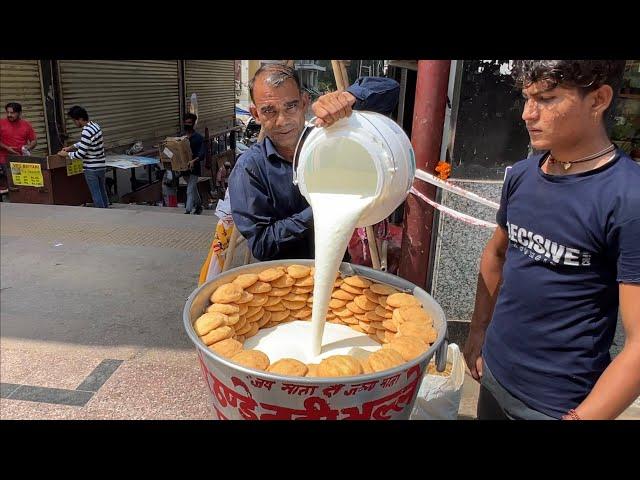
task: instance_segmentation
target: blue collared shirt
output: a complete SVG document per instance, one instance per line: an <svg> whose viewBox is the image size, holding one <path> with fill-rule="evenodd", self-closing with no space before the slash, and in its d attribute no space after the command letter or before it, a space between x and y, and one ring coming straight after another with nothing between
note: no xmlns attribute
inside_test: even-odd
<svg viewBox="0 0 640 480"><path fill-rule="evenodd" d="M247 239L254 257L260 261L297 258L306 259L314 257L312 209L297 187L292 182L292 163L284 159L276 150L268 136L264 141L256 144L240 156L229 179L229 191L233 220L242 235ZM346 90L357 97L353 109L372 111L387 115L393 112L399 98L399 84L392 79L375 77L361 77Z"/></svg>

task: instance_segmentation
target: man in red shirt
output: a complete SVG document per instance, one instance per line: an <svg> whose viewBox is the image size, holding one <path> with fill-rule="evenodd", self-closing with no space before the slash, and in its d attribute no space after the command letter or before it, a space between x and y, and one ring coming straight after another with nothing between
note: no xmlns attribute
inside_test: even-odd
<svg viewBox="0 0 640 480"><path fill-rule="evenodd" d="M6 118L0 120L0 188L6 188L6 169L7 157L10 155L23 155L23 146L30 151L37 145L37 138L32 126L28 121L21 119L22 107L19 103L11 102L5 105Z"/></svg>

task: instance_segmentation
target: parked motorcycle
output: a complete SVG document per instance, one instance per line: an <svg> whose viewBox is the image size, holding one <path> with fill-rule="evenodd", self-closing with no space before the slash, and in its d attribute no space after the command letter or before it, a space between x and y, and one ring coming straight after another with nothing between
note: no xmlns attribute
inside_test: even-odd
<svg viewBox="0 0 640 480"><path fill-rule="evenodd" d="M261 128L259 124L255 121L252 117L247 124L244 131L243 136L243 142L246 145L250 145L256 142Z"/></svg>

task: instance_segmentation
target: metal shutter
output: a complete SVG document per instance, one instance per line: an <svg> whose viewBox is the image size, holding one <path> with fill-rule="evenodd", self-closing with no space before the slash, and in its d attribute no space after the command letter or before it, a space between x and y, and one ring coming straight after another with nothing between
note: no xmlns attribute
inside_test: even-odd
<svg viewBox="0 0 640 480"><path fill-rule="evenodd" d="M91 119L96 121L103 129L105 148L127 147L139 140L144 142L144 147L149 148L157 141L167 136L176 135L179 131L179 107L178 64L176 60L125 60L121 61L101 60L61 60L59 64L62 95L69 141L77 141L81 132L65 114L71 106L80 105L87 110Z"/></svg>
<svg viewBox="0 0 640 480"><path fill-rule="evenodd" d="M203 131L206 125L211 133L233 127L235 107L235 73L233 60L186 60L184 68L185 72L185 103L188 111L189 101L192 93L196 93L198 104L198 130Z"/></svg>
<svg viewBox="0 0 640 480"><path fill-rule="evenodd" d="M42 90L41 74L39 60L1 60L0 65L0 103L3 109L7 102L19 102L22 106L22 118L30 122L37 136L38 142L34 150L33 155L43 156L49 153L49 145L46 126L46 120Z"/></svg>

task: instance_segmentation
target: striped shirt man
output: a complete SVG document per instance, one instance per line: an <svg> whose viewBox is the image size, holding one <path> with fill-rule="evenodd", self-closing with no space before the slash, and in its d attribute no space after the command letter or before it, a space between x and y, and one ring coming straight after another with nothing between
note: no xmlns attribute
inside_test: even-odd
<svg viewBox="0 0 640 480"><path fill-rule="evenodd" d="M106 168L105 159L105 152L103 144L103 136L101 127L95 121L90 121L83 127L80 141L74 144L77 150L69 153L69 159L82 159L84 169L90 169L92 170Z"/></svg>

